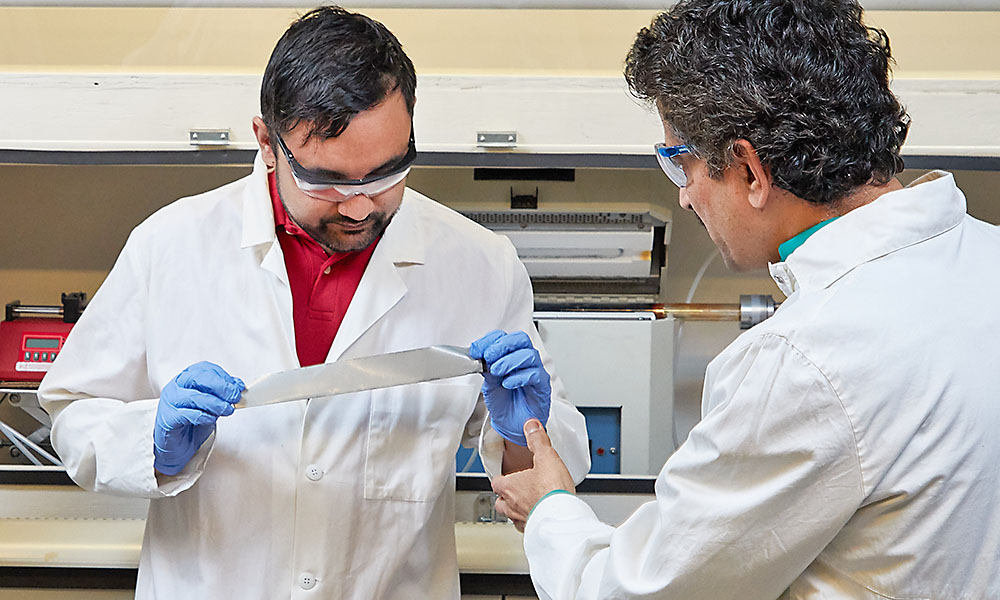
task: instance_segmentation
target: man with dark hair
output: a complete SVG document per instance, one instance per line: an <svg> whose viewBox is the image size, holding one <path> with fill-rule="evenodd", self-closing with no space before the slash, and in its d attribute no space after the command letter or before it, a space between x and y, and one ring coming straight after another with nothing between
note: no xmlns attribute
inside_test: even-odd
<svg viewBox="0 0 1000 600"><path fill-rule="evenodd" d="M994 308L1000 293L1000 230L966 215L965 199L950 174L935 170L904 188L896 178L909 119L889 88L890 50L885 32L867 27L855 0L683 0L640 32L625 65L632 92L655 105L663 121L665 142L655 148L662 169L680 188L680 205L695 212L732 269L768 268L787 299L772 318L741 335L707 367L701 420L658 475L655 501L643 506L617 528L604 524L572 493L573 481L538 423L528 420L525 429L534 469L493 479L499 507L519 523L536 588L542 598L723 600L928 598L954 600L1000 598L1000 449L994 440L1000 425L999 313Z"/></svg>
<svg viewBox="0 0 1000 600"><path fill-rule="evenodd" d="M485 466L494 474L531 465L521 427L528 417L544 419L579 480L590 467L584 419L566 399L559 379L549 379L532 322L532 291L511 243L404 186L416 153L412 121L416 82L413 66L395 37L381 23L331 6L312 11L293 23L276 46L263 78L260 117L252 121L260 149L249 177L163 208L132 232L118 261L75 328L38 393L53 418L52 441L73 480L88 490L151 498L137 584L138 598L242 598L435 599L459 597L454 526L455 454L461 442L478 443ZM469 346L488 363L490 373L437 382L234 410L247 381L297 367L434 345Z"/></svg>

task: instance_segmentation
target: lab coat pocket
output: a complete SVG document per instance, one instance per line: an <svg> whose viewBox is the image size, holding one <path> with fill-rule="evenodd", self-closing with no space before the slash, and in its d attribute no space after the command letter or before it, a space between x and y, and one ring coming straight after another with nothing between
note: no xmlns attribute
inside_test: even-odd
<svg viewBox="0 0 1000 600"><path fill-rule="evenodd" d="M426 502L435 500L450 482L455 463L455 458L465 427L478 399L480 382L470 381L459 383L427 383L373 391L365 465L364 498L375 500L394 500Z"/></svg>

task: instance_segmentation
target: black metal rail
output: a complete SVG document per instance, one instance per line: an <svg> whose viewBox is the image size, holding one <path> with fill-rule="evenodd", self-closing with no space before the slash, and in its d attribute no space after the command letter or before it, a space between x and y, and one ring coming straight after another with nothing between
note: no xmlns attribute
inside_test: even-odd
<svg viewBox="0 0 1000 600"><path fill-rule="evenodd" d="M654 494L655 476L590 475L577 486L577 492L582 493L648 494ZM63 470L41 470L25 469L11 470L0 467L0 485L64 485L71 486L75 484ZM456 477L456 491L491 491L490 483L487 477L481 474L461 474Z"/></svg>
<svg viewBox="0 0 1000 600"><path fill-rule="evenodd" d="M183 166L188 165L251 166L257 150L223 149L200 150L98 151L68 151L0 149L0 164L49 165L144 165ZM507 168L613 168L658 169L654 154L602 154L596 153L554 154L488 151L484 152L420 152L415 164L419 166ZM957 156L903 155L906 167L914 169L937 169L992 171L1000 170L1000 157L988 156Z"/></svg>

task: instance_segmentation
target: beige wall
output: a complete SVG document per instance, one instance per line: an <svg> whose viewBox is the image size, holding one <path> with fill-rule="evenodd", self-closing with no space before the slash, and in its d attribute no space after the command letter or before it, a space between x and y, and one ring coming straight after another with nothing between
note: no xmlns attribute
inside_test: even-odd
<svg viewBox="0 0 1000 600"><path fill-rule="evenodd" d="M249 168L203 167L107 166L36 166L0 165L0 202L3 216L0 220L0 305L18 299L27 304L58 304L60 291L83 291L92 295L111 267L132 228L157 209L178 198L213 188L249 172Z"/></svg>
<svg viewBox="0 0 1000 600"><path fill-rule="evenodd" d="M0 8L0 69L18 71L158 71L260 73L276 40L290 21L304 10L284 9L180 8ZM621 63L637 30L648 23L656 12L644 10L485 10L375 9L364 11L387 24L398 35L421 73L501 73L617 76L621 71ZM881 11L868 14L869 23L885 28L891 37L897 62L897 77L1000 77L1000 35L1000 12Z"/></svg>

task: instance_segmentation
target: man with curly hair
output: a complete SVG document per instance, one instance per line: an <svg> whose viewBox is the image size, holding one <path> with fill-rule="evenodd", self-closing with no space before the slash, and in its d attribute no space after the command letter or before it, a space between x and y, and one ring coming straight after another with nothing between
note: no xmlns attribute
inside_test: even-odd
<svg viewBox="0 0 1000 600"><path fill-rule="evenodd" d="M965 201L951 174L935 170L905 187L895 177L903 168L900 152L910 121L889 87L890 49L885 32L865 26L860 6L853 0L686 0L639 32L626 62L626 76L634 94L654 104L663 120L665 141L655 147L662 169L680 188L680 205L695 212L732 269L767 268L787 298L773 317L740 336L707 367L702 419L658 475L655 498L616 528L602 523L573 492L573 483L537 421L524 426L535 468L493 480L499 507L525 527L525 546L536 588L542 598L723 600L924 598L942 600L1000 598L1000 450L993 437L1000 426L999 369L1000 230L967 215Z"/></svg>

